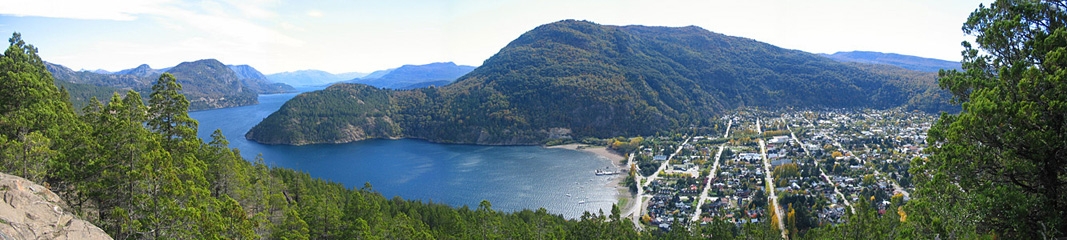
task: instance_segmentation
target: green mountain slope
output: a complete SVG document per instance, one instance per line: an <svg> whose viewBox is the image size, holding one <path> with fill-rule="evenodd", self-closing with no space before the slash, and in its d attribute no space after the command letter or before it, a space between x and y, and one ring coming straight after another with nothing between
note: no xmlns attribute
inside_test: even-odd
<svg viewBox="0 0 1067 240"><path fill-rule="evenodd" d="M520 36L476 69L447 86L404 91L364 90L352 95L343 95L335 88L296 97L245 135L248 139L271 144L299 144L359 140L323 137L327 133L343 129L329 126L314 127L320 131L289 134L294 125L278 124L322 125L321 119L347 119L363 117L372 112L382 112L400 128L400 136L442 142L488 144L536 144L548 138L574 136L609 137L623 135L645 135L678 127L702 124L724 111L744 106L771 108L791 107L872 108L906 107L930 111L951 110L951 106L927 99L948 99L936 87L935 76L888 66L837 62L811 53L785 49L750 39L717 34L697 27L606 26L584 21L567 20L540 26ZM351 112L352 105L337 103L342 98L362 99L375 94L389 94L389 104ZM380 124L352 125L366 132L389 132L372 129L388 127ZM367 134L364 138L399 136Z"/></svg>

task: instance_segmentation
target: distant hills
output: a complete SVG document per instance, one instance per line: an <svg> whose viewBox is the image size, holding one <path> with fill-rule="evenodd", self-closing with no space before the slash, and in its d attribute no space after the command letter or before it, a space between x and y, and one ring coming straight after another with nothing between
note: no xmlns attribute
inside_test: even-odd
<svg viewBox="0 0 1067 240"><path fill-rule="evenodd" d="M287 92L296 92L296 89L292 86L282 83L271 82L267 77L253 67L246 65L227 65L237 76L245 86L249 87L254 92L261 94L286 93Z"/></svg>
<svg viewBox="0 0 1067 240"><path fill-rule="evenodd" d="M878 64L883 64L896 66L911 70L926 72L937 72L941 69L952 70L950 69L962 70L961 62L956 62L937 59L927 58L891 53L887 53L864 51L854 51L850 52L837 52L833 54L819 54L838 61L847 62L852 62Z"/></svg>
<svg viewBox="0 0 1067 240"><path fill-rule="evenodd" d="M268 75L265 77L272 82L278 83L282 83L297 87L310 86L320 86L353 79L365 76L367 74L355 72L335 74L318 70L301 70L297 71L277 73Z"/></svg>
<svg viewBox="0 0 1067 240"><path fill-rule="evenodd" d="M363 76L359 78L372 79L380 78L383 76L391 72L397 68L389 68L391 69L378 70L364 76ZM351 80L355 80L357 79L353 79Z"/></svg>
<svg viewBox="0 0 1067 240"><path fill-rule="evenodd" d="M147 64L142 64L134 68L121 70L114 73L116 75L130 75L142 77L149 77L155 75L157 76L166 70L164 69L153 69Z"/></svg>
<svg viewBox="0 0 1067 240"><path fill-rule="evenodd" d="M171 72L183 87L182 93L190 100L190 110L199 110L257 104L257 94L289 92L296 91L293 87L288 85L268 82L262 73L247 65L227 66L214 59L206 59L190 62L184 62L171 68L155 69L146 64L112 73L103 73L87 71L75 71L58 64L46 63L47 69L53 74L57 85L67 88L76 107L79 108L87 104L93 96L105 102L115 92L123 93L128 90L135 90L147 97L151 90L151 86L163 72Z"/></svg>
<svg viewBox="0 0 1067 240"><path fill-rule="evenodd" d="M886 108L901 107L932 112L959 109L948 104L948 95L937 87L934 73L913 71L886 65L838 62L815 54L782 48L750 39L714 33L698 27L606 26L584 21L565 20L540 26L520 36L474 70L447 86L406 90L385 90L358 84L336 84L324 90L298 95L249 131L245 138L267 144L301 144L350 142L370 138L418 138L438 142L488 144L538 144L550 138L648 135L686 126L709 124L713 117L739 107L754 106L764 108Z"/></svg>
<svg viewBox="0 0 1067 240"><path fill-rule="evenodd" d="M406 65L396 68L375 71L368 74L355 72L351 73L334 74L318 70L304 70L266 75L267 79L272 82L288 84L294 86L322 86L340 82L365 84L381 88L396 89L409 89L423 87L446 85L474 69L474 66L457 65L451 62L444 62L421 65Z"/></svg>
<svg viewBox="0 0 1067 240"><path fill-rule="evenodd" d="M346 82L350 83L361 83L381 88L396 89L409 89L432 86L444 86L475 69L473 66L457 65L451 62L443 62L441 63L433 63L422 65L405 65L395 69L389 70L378 76L371 75Z"/></svg>

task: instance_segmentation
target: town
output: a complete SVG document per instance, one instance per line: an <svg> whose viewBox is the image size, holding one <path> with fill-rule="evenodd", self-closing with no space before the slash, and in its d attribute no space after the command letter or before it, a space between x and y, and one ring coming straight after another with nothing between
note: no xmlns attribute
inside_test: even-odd
<svg viewBox="0 0 1067 240"><path fill-rule="evenodd" d="M926 133L936 116L925 113L904 111L900 109L877 110L772 111L742 110L718 119L719 123L709 127L693 127L690 132L664 136L613 140L612 149L632 152L626 159L630 171L626 181L636 201L627 212L639 228L652 227L668 230L674 226L687 226L722 220L735 224L767 222L781 230L783 238L797 231L843 222L846 212L855 212L854 203L863 200L880 213L903 211L900 207L909 199L909 191L912 187L908 167L911 160L923 157Z"/></svg>

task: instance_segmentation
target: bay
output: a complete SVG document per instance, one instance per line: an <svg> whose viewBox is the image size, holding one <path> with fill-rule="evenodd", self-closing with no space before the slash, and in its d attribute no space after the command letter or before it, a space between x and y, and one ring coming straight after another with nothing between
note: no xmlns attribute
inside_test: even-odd
<svg viewBox="0 0 1067 240"><path fill-rule="evenodd" d="M211 133L220 128L233 148L238 148L245 159L252 160L260 153L267 164L308 172L311 176L341 183L350 188L358 188L367 183L387 197L393 196L474 208L483 200L489 200L495 210L512 211L543 208L554 214L560 214L568 218L578 218L585 210L594 213L598 211L610 212L611 205L617 202L616 191L610 180L619 176L594 176L593 170L613 166L609 160L587 152L531 146L490 146L443 144L411 139L391 140L369 140L343 144L322 144L301 146L265 145L245 140L243 136L251 128L298 93L259 95L260 104L248 106L192 112L190 116L199 121L199 136L209 142ZM304 88L300 91L318 90L315 88Z"/></svg>

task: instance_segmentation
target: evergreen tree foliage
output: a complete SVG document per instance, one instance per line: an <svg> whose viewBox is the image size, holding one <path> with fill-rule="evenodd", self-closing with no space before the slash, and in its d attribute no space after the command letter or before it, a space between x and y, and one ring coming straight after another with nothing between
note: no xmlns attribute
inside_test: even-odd
<svg viewBox="0 0 1067 240"><path fill-rule="evenodd" d="M952 92L954 100L962 104L963 111L958 114L943 114L929 132L932 156L927 159L916 159L912 165L914 180L920 191L915 194L917 201L909 212L909 222L915 222L922 234L946 237L960 237L972 232L990 233L1012 239L1037 239L1067 236L1067 117L1067 17L1067 3L1060 1L1017 1L999 0L987 6L981 6L970 15L963 27L964 32L975 37L975 44L963 42L963 71L941 71L939 85Z"/></svg>

